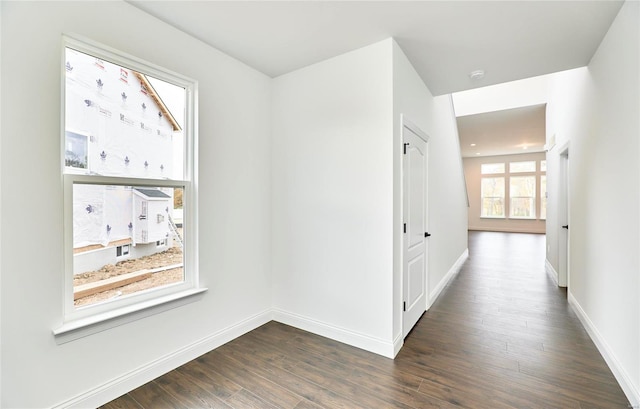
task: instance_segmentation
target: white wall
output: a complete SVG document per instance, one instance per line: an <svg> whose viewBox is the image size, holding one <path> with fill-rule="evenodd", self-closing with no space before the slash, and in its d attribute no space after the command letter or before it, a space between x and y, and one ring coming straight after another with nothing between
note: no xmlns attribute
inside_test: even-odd
<svg viewBox="0 0 640 409"><path fill-rule="evenodd" d="M380 42L279 77L274 80L272 161L273 165L273 293L276 319L355 345L387 355L391 349L391 287L393 255L393 227L392 82L391 39Z"/></svg>
<svg viewBox="0 0 640 409"><path fill-rule="evenodd" d="M548 176L550 183L548 230L549 247L547 257L553 268L558 269L557 229L551 227L557 223L557 180L560 148L569 144L570 257L569 298L633 404L640 405L640 263L639 255L640 243L640 116L639 44L640 38L640 2L626 2L587 68L561 73L555 78L548 107L548 139L556 134L557 144L548 154Z"/></svg>
<svg viewBox="0 0 640 409"><path fill-rule="evenodd" d="M168 369L265 320L271 305L270 286L270 119L271 79L257 72L123 2L88 2L53 3L1 2L1 14L1 185L0 216L1 234L1 298L2 407L41 408L63 403L93 389L116 381L101 399L115 398L137 382L157 376L160 369ZM61 72L61 33L74 32L199 80L200 266L201 283L210 290L193 303L58 346L50 330L62 324L63 276L62 218L63 204L60 164ZM83 406L98 404L88 399Z"/></svg>
<svg viewBox="0 0 640 409"><path fill-rule="evenodd" d="M437 295L449 277L447 275L467 249L467 206L456 121L450 96L433 97L399 46L393 41L393 111L394 205L394 254L393 315L394 319L393 332L395 343L402 334L402 202L402 131L401 114L406 117L430 137L428 144L429 155L428 206L428 228L431 235L428 246L429 272L427 294ZM428 300L429 305L435 300Z"/></svg>
<svg viewBox="0 0 640 409"><path fill-rule="evenodd" d="M0 263L0 342L2 339L2 290L2 263ZM0 408L2 405L2 379L2 366L1 366L3 350L0 346ZM2 112L1 84L0 80L0 135L1 135L3 111ZM0 49L1 51L2 37L2 13L3 9L0 5ZM2 224L0 221L0 255L2 255ZM0 215L2 214L2 185L0 182ZM2 65L2 54L0 51L0 77L1 79ZM0 159L2 156L2 139L0 136ZM0 166L0 181L2 180L2 166Z"/></svg>
<svg viewBox="0 0 640 409"><path fill-rule="evenodd" d="M455 121L450 97L434 99L394 40L389 39L276 78L274 83L273 172L273 246L274 302L276 319L387 356L394 356L401 343L401 270L402 217L401 206L401 113L430 135L430 158L436 170L430 177L430 218L435 238L430 245L430 291L440 284L466 249L466 202Z"/></svg>
<svg viewBox="0 0 640 409"><path fill-rule="evenodd" d="M552 74L540 76L499 84L457 92L451 95L454 102L456 117L512 109L516 107L524 107L542 104L546 104L548 97L548 85Z"/></svg>
<svg viewBox="0 0 640 409"><path fill-rule="evenodd" d="M469 230L492 231L533 233L545 233L545 220L533 219L512 219L507 217L502 219L488 218L481 218L482 203L481 196L481 165L487 163L504 163L508 170L509 162L518 161L536 161L536 165L538 170L540 161L545 159L545 153L539 152L526 154L493 156L466 158L463 159L465 177L469 199ZM537 194L536 199L536 213L539 215L541 201L541 194ZM537 192L540 193L539 178L536 178L536 185ZM505 189L505 203L509 200L507 191ZM508 184L508 179L505 177L505 184Z"/></svg>

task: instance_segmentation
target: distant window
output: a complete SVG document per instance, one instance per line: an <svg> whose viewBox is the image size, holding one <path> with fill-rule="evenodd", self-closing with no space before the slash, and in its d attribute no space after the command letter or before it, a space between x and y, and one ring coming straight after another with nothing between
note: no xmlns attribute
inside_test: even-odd
<svg viewBox="0 0 640 409"><path fill-rule="evenodd" d="M128 255L129 255L130 249L129 245L124 245L120 246L117 246L116 249L116 256L118 257L122 257Z"/></svg>
<svg viewBox="0 0 640 409"><path fill-rule="evenodd" d="M500 218L505 218L505 208L504 204L505 194L505 177L483 177L481 183L481 198L482 204L481 217Z"/></svg>
<svg viewBox="0 0 640 409"><path fill-rule="evenodd" d="M62 171L65 185L65 320L73 320L196 288L198 284L195 257L195 239L188 228L195 220L194 164L195 82L184 77L120 53L68 38L65 42L63 68L64 78L64 119ZM81 285L144 270L142 258L157 257L156 267L180 265L180 272L164 280L159 272L147 283L139 281L135 290L124 285L116 289L122 296L115 297L107 292L93 295L86 299L74 297L74 289ZM169 237L178 231L172 224L175 192L179 192L183 210L180 214L186 235L175 248L157 249L159 243L168 248ZM113 252L91 251L90 262L87 250L106 249L123 240L131 241L131 245L116 245L116 258L136 255L113 265ZM101 271L108 266L109 275ZM161 257L168 250L171 256ZM95 268L102 261L105 267Z"/></svg>
<svg viewBox="0 0 640 409"><path fill-rule="evenodd" d="M501 174L505 173L505 163L489 163L485 164L481 164L481 173L484 174Z"/></svg>
<svg viewBox="0 0 640 409"><path fill-rule="evenodd" d="M509 173L513 173L536 172L536 161L521 161L519 162L510 162L509 165Z"/></svg>
<svg viewBox="0 0 640 409"><path fill-rule="evenodd" d="M535 207L536 195L536 176L511 176L509 185L510 193L510 218L535 219L536 217Z"/></svg>
<svg viewBox="0 0 640 409"><path fill-rule="evenodd" d="M507 167L505 162L485 163L480 165L480 171L482 175L496 175L494 176L481 176L481 217L490 218L535 219L545 220L547 207L546 174L546 160L519 161L509 162ZM506 196L509 200L505 201Z"/></svg>

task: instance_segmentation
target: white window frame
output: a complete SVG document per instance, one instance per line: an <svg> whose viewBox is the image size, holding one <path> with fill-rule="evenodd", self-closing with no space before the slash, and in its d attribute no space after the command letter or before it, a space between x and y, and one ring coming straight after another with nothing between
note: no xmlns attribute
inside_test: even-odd
<svg viewBox="0 0 640 409"><path fill-rule="evenodd" d="M542 162L546 162L546 159L536 159L532 160L496 161L480 163L480 203L479 207L480 211L479 219L510 220L533 220L546 221L546 218L541 217L542 200L543 200L541 189L541 180L542 176L546 176L546 170L542 170ZM535 217L517 217L511 215L512 204L511 203L511 177L519 177L522 176L534 176L536 185L534 203ZM483 204L482 187L482 179L495 177L503 177L505 182L505 197L503 197L505 214L504 216L486 216L482 215ZM535 171L519 172L511 172L511 163L517 163L520 162L535 162ZM506 172L483 172L483 165L497 165L502 164Z"/></svg>
<svg viewBox="0 0 640 409"><path fill-rule="evenodd" d="M124 244L122 245L116 246L116 258L122 258L126 257L130 255L130 244ZM120 250L120 255L117 254L118 250L119 248Z"/></svg>
<svg viewBox="0 0 640 409"><path fill-rule="evenodd" d="M112 327L134 319L139 319L141 310L143 315L150 315L167 309L166 304L182 302L178 301L207 290L199 286L197 231L197 136L197 82L187 77L111 48L77 36L64 35L62 43L61 116L61 173L64 196L64 277L63 324L52 331L54 335L68 337L72 333L82 330L87 333L71 336L69 340L107 329L103 326ZM184 146L184 167L182 180L133 178L109 176L86 175L65 171L65 122L66 88L65 51L67 47L183 87L186 92L186 114L183 126ZM115 185L143 187L183 187L184 203L183 257L184 267L184 282L139 292L116 300L99 303L84 307L75 308L73 300L73 184Z"/></svg>
<svg viewBox="0 0 640 409"><path fill-rule="evenodd" d="M519 175L524 173L525 174L534 174L538 168L538 160L520 160L518 161L510 161L508 164L508 173L510 174ZM513 165L522 164L524 163L529 164L533 164L532 170L515 170L513 169Z"/></svg>
<svg viewBox="0 0 640 409"><path fill-rule="evenodd" d="M481 171L481 175L504 175L506 172L506 163L504 162L491 162L487 163L481 163L481 167L480 165ZM489 166L490 165L502 165L502 170L500 171L488 171L490 170L485 171L485 165Z"/></svg>
<svg viewBox="0 0 640 409"><path fill-rule="evenodd" d="M508 218L515 220L537 220L539 211L537 202L538 200L539 178L540 174L533 172L515 172L517 173L510 174L508 179L509 205ZM533 182L535 185L533 192L533 197L527 196L511 196L511 182L513 178L533 178ZM517 199L520 198L533 198L533 216L529 217L519 216L514 216L512 213L514 207L512 203L513 199Z"/></svg>
<svg viewBox="0 0 640 409"><path fill-rule="evenodd" d="M506 185L508 180L504 173L495 173L491 174L486 174L481 177L480 200L480 219L504 219L508 218L507 209L507 199L505 196L508 191ZM483 196L482 188L482 184L484 179L497 179L501 177L503 184L503 190L504 194L502 197L496 196ZM484 204L483 202L485 198L493 199L498 198L502 199L503 205L503 209L504 215L500 216L483 215L482 211L484 208Z"/></svg>

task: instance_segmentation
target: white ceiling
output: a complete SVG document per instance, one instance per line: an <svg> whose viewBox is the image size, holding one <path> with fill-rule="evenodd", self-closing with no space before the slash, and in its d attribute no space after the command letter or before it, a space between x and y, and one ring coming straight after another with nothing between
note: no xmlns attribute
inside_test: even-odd
<svg viewBox="0 0 640 409"><path fill-rule="evenodd" d="M545 139L545 119L546 103L527 107L523 107L486 113L458 117L457 120L461 151L462 157L488 156L510 154L518 154L544 151Z"/></svg>
<svg viewBox="0 0 640 409"><path fill-rule="evenodd" d="M438 95L545 74L587 65L621 6L621 1L344 1L162 1L128 0L131 4L145 11L270 76L275 77L389 37L394 37L434 95ZM471 70L484 69L487 73L483 80L474 83L468 76Z"/></svg>

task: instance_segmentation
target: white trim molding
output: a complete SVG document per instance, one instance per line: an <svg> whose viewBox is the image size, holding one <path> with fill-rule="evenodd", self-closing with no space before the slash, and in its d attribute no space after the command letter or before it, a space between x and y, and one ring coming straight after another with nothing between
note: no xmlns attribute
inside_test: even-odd
<svg viewBox="0 0 640 409"><path fill-rule="evenodd" d="M239 323L232 325L171 353L122 375L106 383L58 404L52 409L98 407L192 360L225 344L230 341L271 321L271 309L247 318Z"/></svg>
<svg viewBox="0 0 640 409"><path fill-rule="evenodd" d="M300 329L349 345L383 356L388 358L393 359L396 353L397 339L388 341L353 331L296 314L278 309L273 309L273 320ZM402 339L399 340L401 345Z"/></svg>
<svg viewBox="0 0 640 409"><path fill-rule="evenodd" d="M435 301L440 295L442 291L453 277L459 272L462 266L469 256L469 251L467 247L464 251L452 266L445 276L441 280L434 288L429 295L428 301L427 310L432 306Z"/></svg>
<svg viewBox="0 0 640 409"><path fill-rule="evenodd" d="M545 259L545 270L549 276L554 282L557 286L559 285L558 278L558 274L554 267L553 266L549 261L548 259Z"/></svg>
<svg viewBox="0 0 640 409"><path fill-rule="evenodd" d="M574 296L569 290L568 295L568 302L576 313L583 326L610 368L614 376L620 385L628 400L630 401L631 407L636 408L640 407L640 389L634 383L609 346Z"/></svg>
<svg viewBox="0 0 640 409"><path fill-rule="evenodd" d="M493 226L489 227L477 226L469 226L468 229L470 231L485 231L494 232L517 233L542 234L546 234L546 229L543 225L540 229L532 228L526 228L512 227L514 228L506 227L507 228ZM506 220L511 221L519 220L536 221L535 219L502 219L496 219L502 221ZM487 218L483 218L486 220Z"/></svg>
<svg viewBox="0 0 640 409"><path fill-rule="evenodd" d="M395 338L393 342L393 355L394 359L395 357L400 351L403 346L404 342L404 338L402 336L402 332L400 332Z"/></svg>

